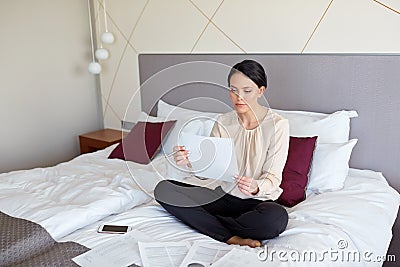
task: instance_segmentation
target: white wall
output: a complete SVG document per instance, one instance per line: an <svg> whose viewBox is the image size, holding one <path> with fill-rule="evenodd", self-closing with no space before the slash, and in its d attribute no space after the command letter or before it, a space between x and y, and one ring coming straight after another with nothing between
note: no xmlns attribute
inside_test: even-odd
<svg viewBox="0 0 400 267"><path fill-rule="evenodd" d="M107 47L111 53L111 59L102 63L104 70L101 75L104 122L107 127L120 128L120 120L124 118L127 104L139 85L137 57L139 53L309 53L363 52L378 53L400 53L400 2L396 0L304 0L300 1L284 0L122 0L108 0L109 30L116 34L116 43ZM131 113L127 114L127 120L135 120L140 109L140 99L137 95L134 100L134 108L130 108ZM102 4L104 0L94 0L96 5Z"/></svg>
<svg viewBox="0 0 400 267"><path fill-rule="evenodd" d="M103 125L95 78L87 72L87 65L90 60L90 47L87 8L87 2L80 0L12 0L2 0L0 4L0 82L0 172L43 166L48 166L72 158L79 153L78 135L85 132L101 128Z"/></svg>

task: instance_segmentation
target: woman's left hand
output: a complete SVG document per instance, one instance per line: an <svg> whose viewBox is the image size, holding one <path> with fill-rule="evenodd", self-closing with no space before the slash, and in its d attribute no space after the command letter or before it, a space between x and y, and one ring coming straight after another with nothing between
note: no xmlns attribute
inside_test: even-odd
<svg viewBox="0 0 400 267"><path fill-rule="evenodd" d="M238 187L240 191L246 195L255 195L259 192L259 188L257 182L252 178L247 177L243 176L235 176L236 182Z"/></svg>

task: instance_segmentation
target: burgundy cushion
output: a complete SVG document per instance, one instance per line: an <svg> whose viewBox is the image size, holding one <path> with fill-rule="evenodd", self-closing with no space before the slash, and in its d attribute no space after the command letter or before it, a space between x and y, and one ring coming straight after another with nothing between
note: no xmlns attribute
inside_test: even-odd
<svg viewBox="0 0 400 267"><path fill-rule="evenodd" d="M173 121L159 122L155 123L149 122L139 122L134 126L130 132L119 144L111 153L108 158L112 159L114 158L121 159L138 163L142 164L146 164L150 163L153 158L157 153L161 147L162 142L167 136L170 131L173 127L176 122L175 120Z"/></svg>
<svg viewBox="0 0 400 267"><path fill-rule="evenodd" d="M296 205L305 199L305 192L308 181L308 175L310 168L314 150L316 144L317 136L311 137L292 137L291 135L289 143L289 148L287 160L282 175L282 181L280 186L283 190L283 192L276 202L289 207Z"/></svg>

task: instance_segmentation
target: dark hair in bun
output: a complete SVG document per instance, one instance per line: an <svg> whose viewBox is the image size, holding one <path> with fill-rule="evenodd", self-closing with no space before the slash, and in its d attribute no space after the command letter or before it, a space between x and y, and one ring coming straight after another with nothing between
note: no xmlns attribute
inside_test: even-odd
<svg viewBox="0 0 400 267"><path fill-rule="evenodd" d="M228 84L230 87L230 80L233 74L239 72L243 74L253 81L259 88L263 86L267 87L267 77L264 69L261 64L253 60L243 60L243 61L236 64L232 67L230 72L228 76Z"/></svg>

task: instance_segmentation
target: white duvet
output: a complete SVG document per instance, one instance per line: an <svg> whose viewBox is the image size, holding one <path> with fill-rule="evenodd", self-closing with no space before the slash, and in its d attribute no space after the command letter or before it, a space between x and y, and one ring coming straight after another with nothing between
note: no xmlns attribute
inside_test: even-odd
<svg viewBox="0 0 400 267"><path fill-rule="evenodd" d="M0 174L0 211L12 216L29 220L37 223L44 227L56 241L78 229L112 214L120 213L150 200L149 196L137 187L131 178L129 170L124 161L106 159L114 145L104 150L94 153L82 155L70 161L53 167L33 169Z"/></svg>
<svg viewBox="0 0 400 267"><path fill-rule="evenodd" d="M98 226L103 223L129 225L160 241L188 241L203 240L218 242L195 231L180 222L155 203L146 192L151 192L153 186L160 178L157 173L151 171L143 165L127 164L123 161L106 159L113 146L95 153L83 155L69 162L49 168L13 172L0 175L0 210L12 216L24 218L39 223L58 241L74 241L91 248L117 236L96 233ZM351 169L345 183L345 188L341 190L317 195L312 194L303 202L289 209L289 223L287 229L277 238L264 242L268 248L268 253L272 253L265 264L269 266L311 266L309 261L296 261L296 255L309 251L324 255L323 266L335 265L352 266L357 265L382 266L382 259L378 258L386 254L391 238L391 228L395 220L400 202L400 195L389 186L381 173L365 170ZM140 187L131 179L131 175L141 179ZM329 258L327 253L334 253L334 258ZM358 252L359 258L351 256ZM347 259L348 255L355 258Z"/></svg>

